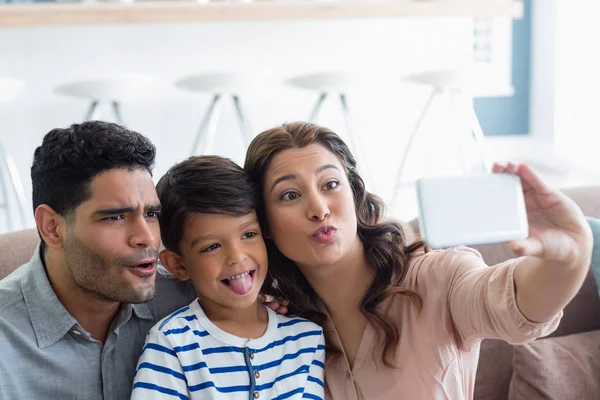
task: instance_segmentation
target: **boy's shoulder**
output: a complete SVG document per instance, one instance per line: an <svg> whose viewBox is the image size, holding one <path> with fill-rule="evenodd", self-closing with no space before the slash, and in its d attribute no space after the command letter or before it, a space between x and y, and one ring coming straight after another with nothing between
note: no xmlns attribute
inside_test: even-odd
<svg viewBox="0 0 600 400"><path fill-rule="evenodd" d="M166 333L176 331L186 330L190 329L190 325L194 324L194 321L198 321L196 314L190 304L179 309L166 316L155 324L151 331Z"/></svg>
<svg viewBox="0 0 600 400"><path fill-rule="evenodd" d="M273 312L277 321L277 328L284 333L297 333L311 331L318 331L322 332L322 327L315 323L307 319L299 317L291 316L287 316L279 314Z"/></svg>

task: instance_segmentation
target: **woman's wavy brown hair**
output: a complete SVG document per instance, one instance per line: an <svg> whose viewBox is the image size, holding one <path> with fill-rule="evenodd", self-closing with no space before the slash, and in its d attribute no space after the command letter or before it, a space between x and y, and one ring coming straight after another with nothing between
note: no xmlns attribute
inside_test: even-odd
<svg viewBox="0 0 600 400"><path fill-rule="evenodd" d="M364 183L356 169L356 161L347 146L338 135L326 128L313 124L301 122L293 122L260 133L251 143L247 151L244 167L251 178L258 186L261 194L257 212L262 226L267 227L263 193L265 175L274 157L286 149L301 148L317 143L323 146L337 156L344 167L353 192L358 225L357 232L363 246L368 265L374 269L375 277L360 303L360 309L377 333L379 339L382 363L390 367L394 366L392 358L399 340L399 332L393 320L377 309L378 305L391 296L398 295L407 296L419 310L421 306L421 299L417 294L402 287L411 255L425 245L420 240L406 246L403 230L400 224L395 222L383 222L384 205L381 199L366 191ZM317 295L294 262L283 255L271 240L266 240L269 258L269 273L272 284L268 294L284 297L290 301L290 313L307 318L323 326L326 316L317 309ZM327 339L328 356L332 358L341 354L340 350L331 345L331 340Z"/></svg>

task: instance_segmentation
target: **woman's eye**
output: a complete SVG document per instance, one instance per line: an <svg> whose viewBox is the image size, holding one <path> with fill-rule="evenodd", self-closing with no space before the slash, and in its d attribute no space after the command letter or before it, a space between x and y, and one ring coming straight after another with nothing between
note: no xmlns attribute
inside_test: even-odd
<svg viewBox="0 0 600 400"><path fill-rule="evenodd" d="M325 184L325 188L328 190L332 190L338 187L339 186L339 182L335 181L330 181Z"/></svg>
<svg viewBox="0 0 600 400"><path fill-rule="evenodd" d="M220 245L218 244L212 244L202 250L201 252L209 252L214 250L220 247Z"/></svg>
<svg viewBox="0 0 600 400"><path fill-rule="evenodd" d="M251 231L253 232L248 232L243 235L244 240L245 239L249 239L257 236L258 234L259 233L255 232Z"/></svg>
<svg viewBox="0 0 600 400"><path fill-rule="evenodd" d="M285 193L281 196L281 200L288 201L295 200L301 196L296 192L291 191Z"/></svg>

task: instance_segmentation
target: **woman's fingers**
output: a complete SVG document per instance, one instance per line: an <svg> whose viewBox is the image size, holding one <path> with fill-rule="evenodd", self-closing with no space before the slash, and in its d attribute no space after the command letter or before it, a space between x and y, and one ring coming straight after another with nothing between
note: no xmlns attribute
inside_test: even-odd
<svg viewBox="0 0 600 400"><path fill-rule="evenodd" d="M541 257L544 251L544 247L540 240L536 238L527 238L527 239L511 241L506 244L513 252L519 256L532 256Z"/></svg>
<svg viewBox="0 0 600 400"><path fill-rule="evenodd" d="M547 194L553 191L552 189L546 185L546 184L538 174L526 164L520 164L519 166L517 175L521 178L522 182L524 182L530 187L540 194Z"/></svg>

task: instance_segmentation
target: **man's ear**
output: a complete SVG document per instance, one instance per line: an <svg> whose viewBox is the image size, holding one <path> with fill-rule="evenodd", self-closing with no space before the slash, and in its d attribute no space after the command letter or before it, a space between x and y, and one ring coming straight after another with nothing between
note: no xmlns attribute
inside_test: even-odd
<svg viewBox="0 0 600 400"><path fill-rule="evenodd" d="M176 253L167 249L163 249L159 254L159 258L164 267L173 275L179 279L185 281L189 280L190 277L183 263L183 258Z"/></svg>
<svg viewBox="0 0 600 400"><path fill-rule="evenodd" d="M37 228L40 235L48 247L58 249L63 247L66 236L66 222L64 217L59 214L46 204L38 206L34 214Z"/></svg>

